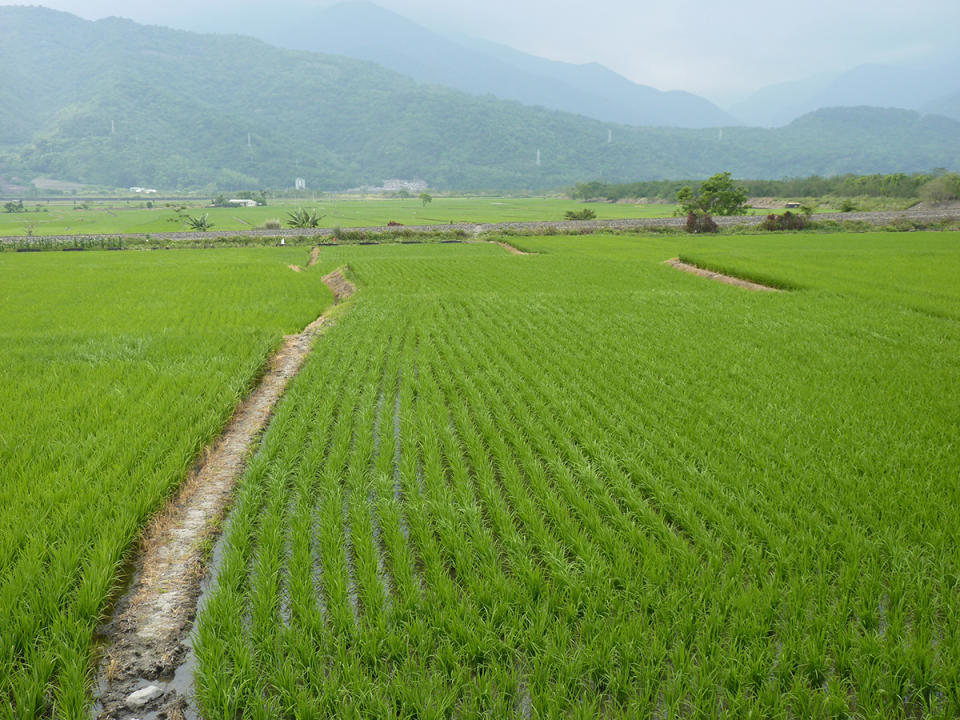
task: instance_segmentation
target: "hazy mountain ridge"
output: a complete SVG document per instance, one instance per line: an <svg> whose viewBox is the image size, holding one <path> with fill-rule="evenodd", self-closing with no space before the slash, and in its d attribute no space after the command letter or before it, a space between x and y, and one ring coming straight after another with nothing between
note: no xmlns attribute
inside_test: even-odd
<svg viewBox="0 0 960 720"><path fill-rule="evenodd" d="M369 2L347 2L324 8L290 6L261 19L252 9L199 23L205 29L228 28L232 31L254 35L279 47L343 55L372 62L424 82L440 84L472 94L490 94L505 99L583 115L608 122L636 125L703 128L739 124L738 120L704 98L682 91L662 91L633 82L597 63L581 65L548 60L482 40L446 37Z"/></svg>
<svg viewBox="0 0 960 720"><path fill-rule="evenodd" d="M846 107L869 106L938 112L936 102L951 93L960 92L960 62L954 60L941 62L929 67L914 67L871 64L858 66L840 73L814 76L798 81L775 84L760 89L744 100L731 106L730 111L752 126L776 127L788 124L800 116L825 107Z"/></svg>
<svg viewBox="0 0 960 720"><path fill-rule="evenodd" d="M952 119L960 121L960 90L949 95L940 97L926 104L923 108L925 112L943 115Z"/></svg>
<svg viewBox="0 0 960 720"><path fill-rule="evenodd" d="M594 178L612 182L662 178L697 178L725 169L740 177L785 177L818 173L920 171L935 167L960 168L960 122L905 112L870 109L822 111L787 127L770 130L738 127L715 129L640 128L605 123L580 116L425 85L372 64L347 58L280 49L247 37L187 33L115 19L92 22L46 9L0 7L0 71L7 98L0 117L16 120L3 128L0 174L28 180L38 175L102 185L231 188L292 186L294 177L304 177L312 189L342 189L393 177L422 178L435 187L454 189L552 188Z"/></svg>

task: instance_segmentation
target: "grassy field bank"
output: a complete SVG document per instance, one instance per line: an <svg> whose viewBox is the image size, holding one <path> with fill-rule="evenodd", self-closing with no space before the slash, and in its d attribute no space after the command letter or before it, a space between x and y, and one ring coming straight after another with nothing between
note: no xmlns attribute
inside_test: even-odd
<svg viewBox="0 0 960 720"><path fill-rule="evenodd" d="M196 455L222 427L283 334L301 329L332 301L329 292L310 272L292 273L286 264L306 262L307 252L277 249L144 254L97 252L0 256L0 477L0 717L87 717L93 635L124 557L145 521L178 486Z"/></svg>
<svg viewBox="0 0 960 720"><path fill-rule="evenodd" d="M362 289L349 313L328 333L289 392L239 488L218 585L199 621L199 701L209 717L507 717L951 717L960 712L959 540L960 410L950 389L960 385L960 327L954 314L960 294L960 233L709 238L557 237L511 239L536 255L517 257L490 245L332 248L321 251L320 271L348 263ZM678 255L784 281L792 292L754 293L678 272L662 262Z"/></svg>

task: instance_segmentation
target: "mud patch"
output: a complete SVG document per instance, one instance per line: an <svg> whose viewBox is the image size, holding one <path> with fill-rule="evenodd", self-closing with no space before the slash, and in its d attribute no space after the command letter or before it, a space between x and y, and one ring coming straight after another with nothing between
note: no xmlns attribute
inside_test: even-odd
<svg viewBox="0 0 960 720"><path fill-rule="evenodd" d="M763 285L732 276L719 273L680 261L677 257L664 262L679 270L727 284L755 291L761 291L780 292L779 288Z"/></svg>
<svg viewBox="0 0 960 720"><path fill-rule="evenodd" d="M320 247L316 246L312 248L307 266L308 268L316 265L319 260L320 254Z"/></svg>
<svg viewBox="0 0 960 720"><path fill-rule="evenodd" d="M339 303L347 299L353 295L355 291L355 286L344 276L345 268L338 268L322 278L323 282L327 285L334 294L335 302Z"/></svg>
<svg viewBox="0 0 960 720"><path fill-rule="evenodd" d="M112 621L100 629L108 639L99 668L95 718L179 718L194 715L187 697L191 683L182 666L188 655L189 636L203 584L205 561L223 519L235 485L256 437L266 427L274 407L291 379L299 372L317 335L331 323L326 311L299 334L286 336L258 387L243 401L219 438L206 450L172 502L157 516L142 536L140 562L129 592L118 602ZM343 282L353 288L338 271L333 272L341 280L331 289L338 298L343 297Z"/></svg>
<svg viewBox="0 0 960 720"><path fill-rule="evenodd" d="M294 264L290 264L289 266L288 264L289 269L297 273L303 272L301 267Z"/></svg>

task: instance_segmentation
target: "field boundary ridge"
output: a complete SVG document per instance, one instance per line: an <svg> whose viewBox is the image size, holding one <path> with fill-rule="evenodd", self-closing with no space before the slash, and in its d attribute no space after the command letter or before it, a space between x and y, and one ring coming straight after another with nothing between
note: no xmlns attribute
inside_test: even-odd
<svg viewBox="0 0 960 720"><path fill-rule="evenodd" d="M718 272L686 262L679 258L672 258L664 262L679 270L719 282L754 291L771 292L782 292L781 288L766 285L755 282L731 275Z"/></svg>
<svg viewBox="0 0 960 720"><path fill-rule="evenodd" d="M279 350L271 357L259 385L240 403L221 434L203 451L174 498L153 519L142 533L132 587L117 603L112 619L103 627L108 641L98 666L95 713L96 717L117 719L150 716L183 717L189 709L187 691L193 682L177 673L190 656L189 638L205 579L209 551L220 532L235 486L246 465L246 460L291 379L299 373L317 337L334 323L335 306L356 291L339 268L323 278L337 301L299 333L285 336Z"/></svg>

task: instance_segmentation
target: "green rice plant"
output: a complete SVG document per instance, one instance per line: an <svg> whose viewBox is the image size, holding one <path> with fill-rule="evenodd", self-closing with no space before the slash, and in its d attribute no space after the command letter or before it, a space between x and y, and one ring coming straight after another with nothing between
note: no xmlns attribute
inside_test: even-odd
<svg viewBox="0 0 960 720"><path fill-rule="evenodd" d="M433 244L324 247L324 268L348 264L361 291L322 339L279 407L240 484L226 531L223 564L197 625L197 699L203 715L396 716L697 716L722 712L744 717L853 715L947 717L957 714L958 579L956 510L960 418L948 392L957 382L958 234L871 234L738 237L536 236L522 240L531 257L518 258L491 244ZM107 573L91 568L71 575L48 573L35 599L52 615L65 593L92 607ZM47 565L42 548L3 529L4 553L5 601L20 602L10 587ZM755 293L678 272L662 262L679 254L706 267L750 277L778 278L786 292ZM135 361L150 349L149 339L120 327L105 340L77 345L84 362ZM27 707L46 707L45 693L25 669L4 687ZM20 639L43 628L43 614L12 614ZM85 568L90 546L70 546L57 562ZM55 661L42 652L19 666L55 675ZM285 259L298 250L242 250ZM57 465L35 453L39 473ZM110 463L94 456L90 478ZM62 705L75 707L80 695L68 691ZM64 652L82 646L83 626ZM290 275L293 282L316 280L311 272Z"/></svg>
<svg viewBox="0 0 960 720"><path fill-rule="evenodd" d="M332 300L328 291L314 280L290 273L286 265L303 250L234 250L178 254L106 253L7 255L0 261L0 279L10 311L0 323L4 380L0 387L0 539L0 708L0 715L85 717L89 710L94 631L118 591L118 574L144 525L184 479L198 452L221 430L239 400L248 392L282 335L305 325Z"/></svg>
<svg viewBox="0 0 960 720"><path fill-rule="evenodd" d="M295 502L268 499L282 490L264 485L264 507L287 508L289 551L276 539L252 540L274 559L269 583L254 593L232 584L222 610L202 613L200 647L263 647L247 659L266 680L255 696L331 714L347 702L361 714L439 713L452 706L461 715L691 715L722 707L738 715L898 713L898 696L918 715L940 716L957 708L949 689L956 660L942 644L931 654L926 637L957 637L953 522L956 457L944 449L957 438L950 407L938 389L956 382L956 366L947 361L960 339L951 327L956 236L935 234L908 248L891 236L811 236L824 260L793 240L762 236L683 241L685 257L733 272L777 278L793 292L760 295L676 272L661 261L678 253L674 239L530 237L523 242L534 258L517 259L491 246L331 247L330 262L349 263L362 290L355 306L320 344L277 419L316 426L315 438L270 429L265 465L288 467L307 484ZM302 606L282 632L236 625L225 615L254 607L299 586ZM203 672L199 681L208 715L224 711L216 685L230 681ZM242 525L226 539L229 554L250 546L251 532ZM307 566L325 606L311 612ZM939 260L929 283L919 279L931 253ZM930 411L920 417L908 410L920 399ZM319 407L307 398L338 398ZM264 511L243 510L250 523Z"/></svg>

